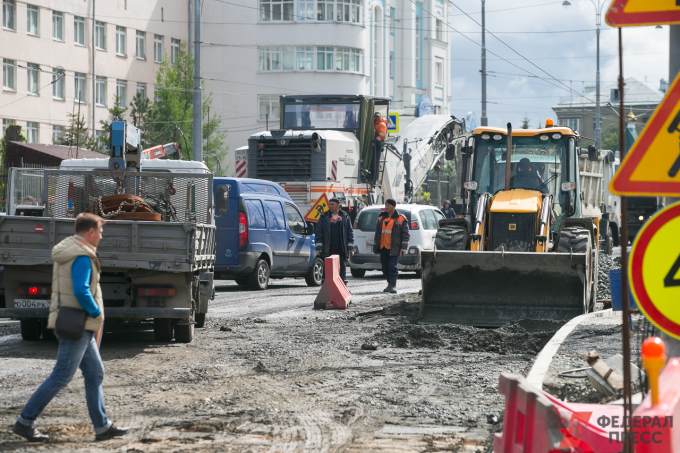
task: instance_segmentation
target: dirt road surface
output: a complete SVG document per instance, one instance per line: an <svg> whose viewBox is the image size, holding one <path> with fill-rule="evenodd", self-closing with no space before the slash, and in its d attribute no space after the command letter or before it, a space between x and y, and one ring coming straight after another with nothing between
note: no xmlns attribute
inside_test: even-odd
<svg viewBox="0 0 680 453"><path fill-rule="evenodd" d="M526 373L536 353L558 327L550 324L527 329L520 324L490 331L449 324L415 324L420 281L414 278L399 280L403 294L388 297L381 292L385 281L376 277L349 281L355 300L348 311L312 311L315 292L298 280L281 280L266 292L242 292L230 282L220 282L206 327L197 331L193 344L162 344L154 342L151 331L129 330L105 335L102 353L107 371L105 389L108 413L116 423L133 427L130 436L94 444L84 399L83 381L79 373L70 386L49 405L38 425L54 438L46 445L28 445L8 432L18 412L37 385L49 374L57 345L49 342L24 343L20 340L16 324L0 325L0 451L17 451L238 452L346 451L351 452L490 451L490 436L500 428L503 400L496 390L500 372Z"/></svg>

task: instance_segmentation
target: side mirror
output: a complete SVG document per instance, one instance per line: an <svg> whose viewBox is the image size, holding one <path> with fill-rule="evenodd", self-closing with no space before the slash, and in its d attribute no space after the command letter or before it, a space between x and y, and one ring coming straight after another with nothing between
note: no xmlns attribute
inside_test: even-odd
<svg viewBox="0 0 680 453"><path fill-rule="evenodd" d="M306 223L305 228L304 234L306 235L310 235L315 234L315 224L311 223Z"/></svg>
<svg viewBox="0 0 680 453"><path fill-rule="evenodd" d="M452 143L448 143L446 148L445 157L446 160L453 160L455 157L456 148L454 144Z"/></svg>

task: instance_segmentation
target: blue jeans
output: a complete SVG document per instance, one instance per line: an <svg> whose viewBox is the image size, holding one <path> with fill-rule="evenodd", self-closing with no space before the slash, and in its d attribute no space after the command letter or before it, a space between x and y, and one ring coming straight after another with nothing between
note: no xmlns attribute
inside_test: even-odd
<svg viewBox="0 0 680 453"><path fill-rule="evenodd" d="M398 269L397 267L399 256L391 256L390 251L388 250L380 250L380 257L381 261L382 271L386 278L389 286L396 288L397 279L398 273Z"/></svg>
<svg viewBox="0 0 680 453"><path fill-rule="evenodd" d="M105 413L103 388L104 368L93 332L85 331L79 340L60 339L56 363L50 376L41 384L28 401L17 421L28 426L33 426L37 418L49 403L72 379L78 367L81 369L84 378L86 398L89 414L97 434L104 432L112 425Z"/></svg>

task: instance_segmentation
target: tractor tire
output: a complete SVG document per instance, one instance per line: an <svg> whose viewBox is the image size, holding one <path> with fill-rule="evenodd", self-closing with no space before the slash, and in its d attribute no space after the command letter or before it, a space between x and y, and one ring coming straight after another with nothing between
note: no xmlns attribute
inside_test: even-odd
<svg viewBox="0 0 680 453"><path fill-rule="evenodd" d="M173 337L173 325L174 323L172 319L164 318L154 318L154 333L156 341L162 342L166 343L172 341Z"/></svg>
<svg viewBox="0 0 680 453"><path fill-rule="evenodd" d="M29 318L31 319L20 319L20 328L21 336L24 341L36 341L40 340L42 332L42 324L40 319Z"/></svg>
<svg viewBox="0 0 680 453"><path fill-rule="evenodd" d="M248 281L248 285L250 289L257 290L266 290L268 286L269 282L270 274L270 268L268 262L264 259L260 258L257 262L255 267L252 273L249 277Z"/></svg>
<svg viewBox="0 0 680 453"><path fill-rule="evenodd" d="M366 269L350 268L350 272L353 278L362 278L365 276L366 272Z"/></svg>
<svg viewBox="0 0 680 453"><path fill-rule="evenodd" d="M323 282L324 272L324 261L320 258L316 258L312 267L308 273L305 277L305 279L307 286L314 287L320 286Z"/></svg>
<svg viewBox="0 0 680 453"><path fill-rule="evenodd" d="M175 324L174 329L175 342L179 343L189 343L193 340L194 332L194 325L191 321L187 324Z"/></svg>
<svg viewBox="0 0 680 453"><path fill-rule="evenodd" d="M466 228L460 225L446 225L439 228L437 231L435 239L435 246L437 250L467 250L468 234Z"/></svg>
<svg viewBox="0 0 680 453"><path fill-rule="evenodd" d="M589 232L586 229L577 227L568 227L560 230L558 242L557 251L561 253L582 253L589 252L591 248L591 241Z"/></svg>

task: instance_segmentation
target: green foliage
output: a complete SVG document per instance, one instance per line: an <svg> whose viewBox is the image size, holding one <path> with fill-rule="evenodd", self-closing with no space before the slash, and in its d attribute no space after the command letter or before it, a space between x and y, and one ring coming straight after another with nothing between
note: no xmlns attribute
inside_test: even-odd
<svg viewBox="0 0 680 453"><path fill-rule="evenodd" d="M142 148L146 148L155 144L149 141L147 128L151 113L151 102L141 93L137 93L130 104L130 119L133 125L140 130Z"/></svg>
<svg viewBox="0 0 680 453"><path fill-rule="evenodd" d="M127 109L120 105L118 96L116 96L114 100L114 106L108 109L110 120L103 120L99 122L103 130L105 131L104 136L97 140L97 149L101 151L107 151L109 140L111 122L114 120L124 120Z"/></svg>
<svg viewBox="0 0 680 453"><path fill-rule="evenodd" d="M614 124L609 125L605 125L602 131L601 142L601 148L608 150L619 150L619 134L618 125Z"/></svg>
<svg viewBox="0 0 680 453"><path fill-rule="evenodd" d="M64 134L58 144L93 150L98 148L95 140L88 132L85 117L79 113L70 113L68 118L69 124Z"/></svg>

